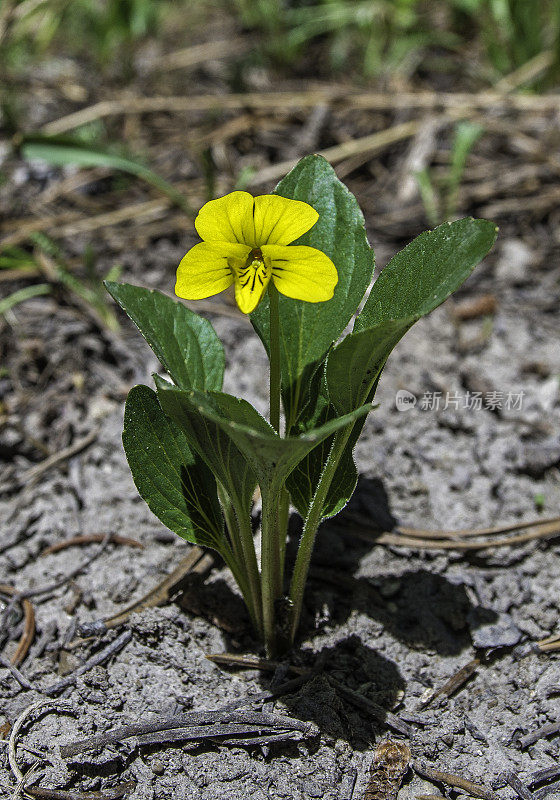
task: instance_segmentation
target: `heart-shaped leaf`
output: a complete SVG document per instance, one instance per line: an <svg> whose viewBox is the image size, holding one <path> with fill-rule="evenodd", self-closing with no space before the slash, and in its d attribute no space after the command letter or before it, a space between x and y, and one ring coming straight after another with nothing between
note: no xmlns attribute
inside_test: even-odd
<svg viewBox="0 0 560 800"><path fill-rule="evenodd" d="M213 470L218 479L223 480L218 471L224 451L224 436L228 443L227 453L233 452L250 466L263 492L269 490L273 486L278 490L299 461L322 441L370 411L370 405L354 410L350 414L330 420L323 425L302 435L284 438L280 437L264 418L246 401L223 393L213 392L181 391L161 380L157 380L159 398L165 412L181 427L188 439ZM211 444L213 438L216 444Z"/></svg>
<svg viewBox="0 0 560 800"><path fill-rule="evenodd" d="M220 390L222 386L225 360L223 347L211 324L179 302L157 291L127 284L106 282L105 286L114 299L134 322L176 385L183 389Z"/></svg>
<svg viewBox="0 0 560 800"><path fill-rule="evenodd" d="M257 478L252 467L234 441L213 418L201 413L198 406L201 402L205 408L208 403L213 409L213 393L208 393L180 390L157 376L154 376L158 392L158 397L164 411L184 433L192 449L196 452L226 490L238 514L243 517L250 513L253 494L257 484ZM238 415L247 422L249 416L252 423L256 421L251 412L268 427L268 424L248 402L232 396L232 406L237 406Z"/></svg>
<svg viewBox="0 0 560 800"><path fill-rule="evenodd" d="M375 283L361 313L356 320L353 333L349 335L329 354L326 371L329 398L339 414L343 414L371 399L370 393L391 351L413 323L440 305L459 287L488 252L495 241L498 228L490 221L467 218L451 223L445 223L434 230L423 232L389 262Z"/></svg>
<svg viewBox="0 0 560 800"><path fill-rule="evenodd" d="M224 536L222 515L217 495L216 481L211 471L189 447L185 435L163 412L154 391L147 386L137 385L130 390L126 402L123 435L124 448L136 487L152 512L170 529L189 542L214 548L220 552Z"/></svg>
<svg viewBox="0 0 560 800"><path fill-rule="evenodd" d="M374 285L362 312L357 318L354 331L329 353L325 369L326 387L323 383L320 395L323 419L343 414L364 403L373 401L379 376L390 353L414 322L437 307L463 282L491 248L496 236L496 226L491 222L469 218L440 226L419 236L389 262ZM298 466L287 482L294 503L302 516L306 517L319 479L324 469L330 450L328 440L310 453ZM349 500L356 484L357 473L351 454L361 431L364 419L356 422L330 487L323 511L324 518L338 513Z"/></svg>
<svg viewBox="0 0 560 800"><path fill-rule="evenodd" d="M374 266L374 254L367 241L362 213L355 198L338 179L333 169L325 159L317 155L311 155L302 159L276 187L275 193L287 198L303 201L313 206L319 214L319 219L312 229L294 243L317 248L330 257L338 270L338 281L333 298L327 302L311 303L280 296L280 333L282 389L288 433L294 426L304 405L308 402L311 379L333 342L337 340L352 317L372 279ZM269 352L269 304L267 296L250 317L265 347Z"/></svg>

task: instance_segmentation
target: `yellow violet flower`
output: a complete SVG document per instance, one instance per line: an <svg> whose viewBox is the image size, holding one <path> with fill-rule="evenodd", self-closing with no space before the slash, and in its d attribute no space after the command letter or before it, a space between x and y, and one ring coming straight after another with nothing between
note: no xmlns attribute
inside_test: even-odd
<svg viewBox="0 0 560 800"><path fill-rule="evenodd" d="M262 298L271 279L279 292L291 298L312 302L321 302L331 299L338 280L337 270L331 260L321 251L307 246L289 245L306 232L317 222L319 215L309 204L275 195L264 195L253 198L248 192L237 191L207 203L201 209L195 221L196 230L203 241L190 249L181 261L177 271L175 292L179 297L190 300L202 299L219 293L234 283L236 300L241 311L247 315L254 310Z"/></svg>

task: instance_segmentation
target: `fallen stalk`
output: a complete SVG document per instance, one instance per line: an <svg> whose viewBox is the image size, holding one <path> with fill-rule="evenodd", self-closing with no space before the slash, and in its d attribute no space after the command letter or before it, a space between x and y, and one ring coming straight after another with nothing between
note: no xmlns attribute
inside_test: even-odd
<svg viewBox="0 0 560 800"><path fill-rule="evenodd" d="M77 679L94 667L102 664L126 646L132 638L132 633L129 631L125 631L116 639L110 644L94 655L76 670L56 683L43 689L44 693L50 696L58 694L76 683Z"/></svg>
<svg viewBox="0 0 560 800"><path fill-rule="evenodd" d="M195 738L207 738L202 736L203 732L212 729L212 736L221 735L216 732L218 728L223 729L225 736L236 732L235 727L224 728L231 726L251 726L250 733L267 728L295 731L308 735L314 728L311 724L285 716L258 712L239 711L225 712L221 710L191 712L146 723L139 723L121 727L103 734L62 746L60 752L65 759L78 754L110 745L132 737L139 737L146 743L153 743L146 737L168 731L181 731L176 735L180 738L189 738L185 731L192 731Z"/></svg>
<svg viewBox="0 0 560 800"><path fill-rule="evenodd" d="M40 800L116 800L130 793L135 789L136 785L133 781L128 781L110 789L99 791L70 791L40 787L26 787L26 793Z"/></svg>
<svg viewBox="0 0 560 800"><path fill-rule="evenodd" d="M419 549L470 550L474 551L526 543L533 540L554 538L560 535L560 520L546 524L534 526L524 533L511 536L500 537L478 541L454 539L454 533L449 533L447 539L441 538L428 539L421 536L408 536L386 532L378 533L358 528L351 528L346 526L338 528L345 535L356 536L370 543Z"/></svg>
<svg viewBox="0 0 560 800"><path fill-rule="evenodd" d="M47 134L61 134L97 120L113 116L123 116L162 112L193 112L235 110L248 108L273 110L279 108L312 108L318 105L334 107L388 111L403 109L435 109L483 110L503 107L520 111L557 111L560 107L560 99L554 95L519 95L490 91L476 93L414 92L384 93L349 93L347 87L330 86L302 92L246 93L223 95L133 97L105 100L45 124L40 130Z"/></svg>
<svg viewBox="0 0 560 800"><path fill-rule="evenodd" d="M437 783L443 783L463 790L474 797L481 798L484 800L499 800L498 795L490 789L454 774L436 770L418 762L413 762L412 766L419 775Z"/></svg>

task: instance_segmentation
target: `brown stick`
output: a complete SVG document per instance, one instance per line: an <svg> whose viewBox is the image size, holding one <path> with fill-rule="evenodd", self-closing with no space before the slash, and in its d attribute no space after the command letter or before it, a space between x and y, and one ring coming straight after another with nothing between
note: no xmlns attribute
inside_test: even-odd
<svg viewBox="0 0 560 800"><path fill-rule="evenodd" d="M457 775L433 769L417 762L413 762L413 769L420 775L438 783L444 783L464 790L466 793L484 800L499 800L498 795L491 790L481 785L472 782Z"/></svg>
<svg viewBox="0 0 560 800"><path fill-rule="evenodd" d="M424 708L431 704L438 697L444 695L448 697L464 684L475 672L480 663L480 659L474 658L459 670L441 687L432 693L423 701L419 702L419 708Z"/></svg>
<svg viewBox="0 0 560 800"><path fill-rule="evenodd" d="M88 534L76 536L66 540L58 542L44 549L40 554L40 556L56 553L73 546L78 546L102 542L107 534L101 533ZM134 548L143 549L144 545L140 542L132 538L115 534L110 535L109 543L129 546Z"/></svg>
<svg viewBox="0 0 560 800"><path fill-rule="evenodd" d="M356 536L370 543L419 549L468 550L479 550L525 543L531 540L553 538L560 535L560 523L552 523L531 529L524 534L481 541L464 541L449 539L427 539L410 537L385 532L378 535L372 532L358 529L346 529L341 527L340 530L346 535Z"/></svg>
<svg viewBox="0 0 560 800"><path fill-rule="evenodd" d="M124 623L132 613L136 613L148 608L160 605L168 600L172 588L176 585L189 573L193 571L202 572L209 568L213 563L213 557L206 553L200 548L194 546L189 553L166 578L144 596L116 614L104 620L105 628L114 628Z"/></svg>
<svg viewBox="0 0 560 800"><path fill-rule="evenodd" d="M19 601L21 604L24 616L24 629L15 651L11 659L12 665L16 667L20 665L26 657L35 635L35 617L34 608L31 602L27 598ZM5 594L11 597L17 597L19 594L15 588L7 585L0 585L0 593Z"/></svg>

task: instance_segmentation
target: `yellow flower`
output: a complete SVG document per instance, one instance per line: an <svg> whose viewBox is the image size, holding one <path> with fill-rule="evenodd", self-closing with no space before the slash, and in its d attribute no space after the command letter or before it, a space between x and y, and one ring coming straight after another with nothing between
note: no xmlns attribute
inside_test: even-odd
<svg viewBox="0 0 560 800"><path fill-rule="evenodd" d="M196 230L203 241L189 250L178 266L175 291L178 297L191 300L202 299L219 293L234 283L236 300L241 312L248 314L254 310L262 298L271 279L279 292L291 298L314 302L326 301L332 297L338 278L335 266L325 254L313 247L288 245L308 231L318 220L319 214L307 203L274 195L265 195L253 198L248 192L236 191L221 198L205 203L195 221Z"/></svg>

